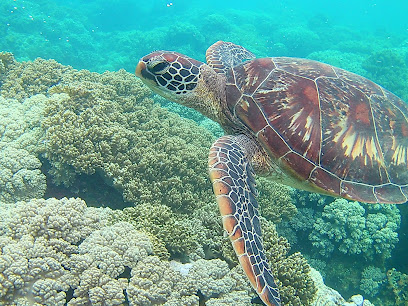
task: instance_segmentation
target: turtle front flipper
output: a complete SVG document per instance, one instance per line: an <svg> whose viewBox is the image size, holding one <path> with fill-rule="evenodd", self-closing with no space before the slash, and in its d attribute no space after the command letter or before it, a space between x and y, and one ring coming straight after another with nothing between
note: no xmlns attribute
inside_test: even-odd
<svg viewBox="0 0 408 306"><path fill-rule="evenodd" d="M209 156L209 173L222 217L223 225L229 236L240 263L243 268L253 287L266 305L280 305L280 296L276 283L268 265L263 247L261 229L258 210L258 204L256 198L257 192L255 186L254 172L243 148L237 140L237 136L223 136L216 141L211 148Z"/></svg>
<svg viewBox="0 0 408 306"><path fill-rule="evenodd" d="M251 52L243 47L230 42L218 41L208 48L206 52L206 58L207 64L211 67L218 73L225 74L228 69L233 67L241 63L246 60L250 60L255 58L255 55Z"/></svg>

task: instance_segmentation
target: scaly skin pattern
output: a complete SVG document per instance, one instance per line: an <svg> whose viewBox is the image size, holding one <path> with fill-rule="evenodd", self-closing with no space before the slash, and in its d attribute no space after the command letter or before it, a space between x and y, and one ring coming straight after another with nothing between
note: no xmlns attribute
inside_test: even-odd
<svg viewBox="0 0 408 306"><path fill-rule="evenodd" d="M228 234L240 263L244 270L251 284L266 305L280 305L280 297L276 283L269 268L263 247L262 237L256 195L254 173L245 153L241 147L235 140L235 136L225 136L218 139L213 145L210 150L209 159L209 172L215 194L222 218L224 228Z"/></svg>
<svg viewBox="0 0 408 306"><path fill-rule="evenodd" d="M233 67L228 71L226 82L227 107L244 125L268 153L270 157L281 169L299 183L293 187L369 203L405 203L408 198L408 106L400 99L378 85L362 77L341 69L311 60L281 57L256 59Z"/></svg>
<svg viewBox="0 0 408 306"><path fill-rule="evenodd" d="M266 305L281 305L278 287L270 271L263 249L253 168L267 177L301 189L364 202L379 203L402 203L408 200L408 106L400 99L378 85L362 77L338 68L311 60L284 57L255 59L252 53L240 46L231 43L219 41L211 46L206 53L208 65L175 52L157 51L142 58L136 68L136 75L155 92L170 100L195 109L221 124L227 132L238 136L225 136L218 139L211 148L209 158L209 169L214 191L223 220L223 225L229 236L239 260L253 287Z"/></svg>

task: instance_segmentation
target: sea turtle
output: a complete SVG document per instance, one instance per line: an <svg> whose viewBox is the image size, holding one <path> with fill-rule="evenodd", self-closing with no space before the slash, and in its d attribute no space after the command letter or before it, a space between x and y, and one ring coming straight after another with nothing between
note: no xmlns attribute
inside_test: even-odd
<svg viewBox="0 0 408 306"><path fill-rule="evenodd" d="M254 173L291 186L309 191L371 203L403 203L408 199L408 106L398 97L367 79L339 68L311 60L285 57L257 58L247 49L229 42L218 41L206 51L207 64L175 52L157 51L143 57L136 66L136 75L155 92L170 100L195 109L221 125L228 135L220 137L211 147L209 155L209 173L222 217L223 225L229 236L241 264L252 285L266 305L277 305L281 303L278 288L269 268L263 249Z"/></svg>

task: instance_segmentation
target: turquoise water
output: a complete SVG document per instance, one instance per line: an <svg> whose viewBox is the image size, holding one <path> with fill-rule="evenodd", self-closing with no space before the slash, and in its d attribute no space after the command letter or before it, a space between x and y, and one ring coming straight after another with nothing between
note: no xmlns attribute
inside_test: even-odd
<svg viewBox="0 0 408 306"><path fill-rule="evenodd" d="M405 98L407 89L406 84L402 79L406 76L406 55L408 24L405 14L408 8L405 2L392 3L388 1L371 1L337 2L317 1L310 2L296 1L228 1L221 3L209 1L201 4L185 1L144 3L136 1L91 1L84 3L80 1L16 1L6 0L1 3L1 49L12 51L19 60L31 60L37 57L52 58L64 64L93 71L117 70L123 68L132 72L138 58L153 50L176 50L203 61L206 48L217 40L233 41L246 47L259 56L288 56L309 57L340 66L372 78L387 88ZM404 67L392 62L378 64L370 69L361 66L375 53L396 47L395 53L404 61ZM383 79L387 68L395 75L403 76L392 82ZM341 59L333 51L344 53Z"/></svg>
<svg viewBox="0 0 408 306"><path fill-rule="evenodd" d="M404 1L202 1L103 1L1 0L0 5L0 51L12 52L17 61L32 61L37 58L52 59L61 64L100 73L123 69L133 74L139 58L155 50L169 50L181 52L201 61L205 61L205 50L217 40L230 41L248 48L259 57L272 56L289 56L313 59L340 67L368 78L408 101L408 2ZM359 204L343 215L331 199L294 191L291 195L299 213L275 218L265 214L271 221L278 222L278 232L287 238L292 245L291 253L301 251L311 264L324 275L327 284L337 290L346 298L358 293L370 299L376 305L407 305L408 301L408 217L407 206L367 206ZM36 161L33 167L47 177L45 197L82 196L90 206L109 206L109 202L100 204L106 194L117 204L115 208L148 202L158 205L170 197L177 205L167 205L175 212L178 225L190 218L196 218L199 210L195 205L211 187L200 169L192 174L187 171L179 173L176 164L184 159L169 156L178 150L174 147L185 145L180 137L174 146L153 161L134 158L144 170L136 173L146 176L134 187L130 188L109 175L117 170L99 164L92 170L84 170L87 166L65 157L63 150L57 150L61 143L55 143L55 156L49 151L41 149L52 140L39 138L38 149L26 149L24 140L19 140L18 149L27 151ZM171 111L199 123L204 138L191 141L193 148L186 149L182 154L196 150L197 154L188 155L187 168L198 164L196 156L206 160L206 146L221 133L220 128L200 115L155 97L155 101ZM130 122L137 115L146 119L138 121L141 130L149 134L154 124L143 126L149 118L128 105L122 111L133 115L105 119L118 125ZM4 98L15 99L20 103L35 93L50 95L54 92L30 90L29 86L22 85L23 96L17 91L14 95L3 92ZM195 195L182 195L189 199L183 201L181 190L188 182L189 175L207 187L202 190L197 186L188 186L189 190L197 191ZM158 113L156 122L165 121L167 126L178 126L178 117L168 119L163 111L143 106L150 111ZM5 100L0 100L2 120L17 120L7 115L15 106ZM173 259L183 260L192 254L184 254L166 240L168 251ZM7 135L7 124L0 125L0 149L5 152ZM173 184L179 193L173 197L167 193L158 194L157 189ZM31 129L44 128L49 131L48 123L30 121L24 133ZM209 259L228 257L212 250L199 256ZM143 133L137 132L136 124L127 126L130 140L135 133L143 139ZM317 224L340 229L337 233L320 230ZM149 190L149 195L139 201L135 199L144 188ZM6 74L0 64L0 85L6 84ZM264 194L273 194L269 185L259 184ZM161 131L158 136L153 133L147 137L161 141L165 132ZM185 132L181 126L170 136L182 136ZM155 167L159 162L162 167L155 173L149 173L149 167ZM119 108L100 104L102 108L114 112ZM78 105L70 109L74 113L82 112L82 106ZM0 162L0 173L7 168L7 162ZM35 87L36 79L44 81L39 74L31 80ZM115 84L108 78L99 84ZM22 74L12 75L23 83ZM160 151L163 144L147 151ZM123 77L127 86L133 81ZM106 173L95 180L95 174ZM95 155L104 155L101 148ZM53 115L56 107L46 113ZM59 80L46 85L58 85ZM392 268L396 268L398 274L392 274ZM67 177L75 172L78 177ZM69 175L62 177L65 169ZM7 189L0 186L0 193ZM181 205L189 205L184 211ZM55 71L62 68L52 66ZM365 243L358 244L364 237ZM87 82L95 82L91 77ZM102 95L105 100L110 95ZM361 222L367 224L359 228Z"/></svg>

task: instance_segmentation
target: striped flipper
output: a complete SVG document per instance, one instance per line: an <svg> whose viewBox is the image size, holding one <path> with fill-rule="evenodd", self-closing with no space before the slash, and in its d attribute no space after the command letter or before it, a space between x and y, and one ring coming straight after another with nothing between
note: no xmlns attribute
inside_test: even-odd
<svg viewBox="0 0 408 306"><path fill-rule="evenodd" d="M267 262L263 248L261 230L258 209L258 204L256 200L257 191L255 187L254 172L247 158L243 149L236 141L235 136L223 136L216 141L211 148L209 156L209 171L214 190L222 217L223 225L229 236L240 263L243 268L253 287L266 305L274 305L279 306L281 303L278 289Z"/></svg>

